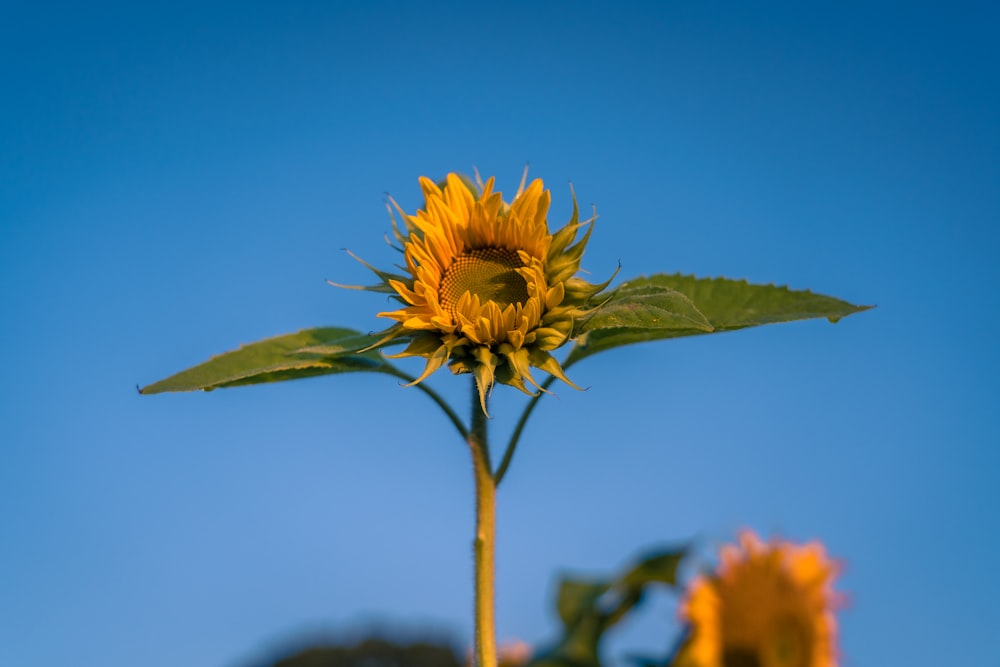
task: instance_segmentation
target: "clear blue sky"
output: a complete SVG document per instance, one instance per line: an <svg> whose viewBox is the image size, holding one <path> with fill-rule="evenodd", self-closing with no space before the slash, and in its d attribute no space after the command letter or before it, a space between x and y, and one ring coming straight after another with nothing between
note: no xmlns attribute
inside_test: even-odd
<svg viewBox="0 0 1000 667"><path fill-rule="evenodd" d="M387 267L385 191L411 211L420 203L417 177L478 168L512 193L525 163L553 189L553 225L569 215L568 181L601 216L583 265L597 278L623 263L622 278L667 270L785 283L880 307L839 323L807 322L623 349L580 363L573 377L591 390L545 400L530 426L499 497L499 634L538 643L552 636L551 583L556 571L610 572L644 546L695 539L708 550L746 527L795 539L820 538L847 566L840 585L852 602L840 617L846 665L994 664L999 654L1000 421L997 416L1000 176L998 15L989 3L770 3L766 9L716 2L461 5L188 3L52 4L9 2L0 7L0 361L5 381L0 409L0 665L241 666L306 633L362 626L375 617L406 628L443 627L464 641L471 636L471 471L464 448L424 396L383 377L348 376L201 394L140 397L133 390L242 342L322 324L377 329L382 296L331 289L323 279L363 283L369 277L341 248ZM611 654L662 651L676 632L669 596L609 645ZM492 428L503 441L522 398L501 387ZM464 402L465 384L441 373L433 385Z"/></svg>

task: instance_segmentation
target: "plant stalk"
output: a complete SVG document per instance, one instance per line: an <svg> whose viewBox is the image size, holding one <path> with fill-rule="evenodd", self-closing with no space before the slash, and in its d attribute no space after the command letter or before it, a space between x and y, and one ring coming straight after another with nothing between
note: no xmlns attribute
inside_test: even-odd
<svg viewBox="0 0 1000 667"><path fill-rule="evenodd" d="M472 407L471 428L467 439L472 455L475 480L476 504L476 531L474 543L475 588L475 663L477 667L497 667L495 620L495 542L496 488L491 468L487 437L487 420L480 403L478 391L474 379L472 385Z"/></svg>

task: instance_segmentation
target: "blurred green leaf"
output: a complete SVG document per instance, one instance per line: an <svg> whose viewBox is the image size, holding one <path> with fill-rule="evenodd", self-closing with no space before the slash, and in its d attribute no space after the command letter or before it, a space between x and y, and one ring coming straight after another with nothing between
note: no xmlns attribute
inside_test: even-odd
<svg viewBox="0 0 1000 667"><path fill-rule="evenodd" d="M675 585L678 565L687 552L684 548L657 550L646 554L620 576L612 580L561 578L557 593L556 608L563 625L563 634L549 650L544 651L531 661L530 667L597 667L601 666L600 643L605 632L619 622L641 602L648 586L652 584Z"/></svg>
<svg viewBox="0 0 1000 667"><path fill-rule="evenodd" d="M659 583L669 585L676 585L677 569L687 551L683 548L673 549L661 550L649 553L640 559L638 563L623 575L617 585L623 588L641 588L652 583Z"/></svg>
<svg viewBox="0 0 1000 667"><path fill-rule="evenodd" d="M606 626L606 618L599 606L599 599L609 590L610 582L584 579L577 579L565 576L560 579L557 594L556 607L563 624L562 636L552 647L535 656L530 662L530 667L600 667L599 643Z"/></svg>
<svg viewBox="0 0 1000 667"><path fill-rule="evenodd" d="M598 600L611 586L608 582L601 581L579 580L563 577L560 582L557 597L557 612L565 627L572 627L586 613L595 608Z"/></svg>
<svg viewBox="0 0 1000 667"><path fill-rule="evenodd" d="M603 621L599 616L589 614L582 617L576 625L566 631L560 643L552 650L543 654L531 663L535 667L546 665L553 667L602 667L599 652L599 644L605 628Z"/></svg>
<svg viewBox="0 0 1000 667"><path fill-rule="evenodd" d="M215 356L203 363L140 389L141 394L202 390L208 391L217 388L282 381L338 373L361 371L388 372L390 367L379 352L373 350L358 352L374 343L373 339L352 329L324 327L279 336L244 345L237 349Z"/></svg>
<svg viewBox="0 0 1000 667"><path fill-rule="evenodd" d="M834 323L843 317L872 308L872 306L859 306L828 296L771 285L753 285L744 280L697 278L693 276L657 274L628 281L613 291L604 305L580 326L577 333L584 333L567 357L566 365L608 349L635 343L734 330L753 326L823 317ZM671 294L681 294L687 301L676 297ZM704 321L697 319L695 313L703 317Z"/></svg>

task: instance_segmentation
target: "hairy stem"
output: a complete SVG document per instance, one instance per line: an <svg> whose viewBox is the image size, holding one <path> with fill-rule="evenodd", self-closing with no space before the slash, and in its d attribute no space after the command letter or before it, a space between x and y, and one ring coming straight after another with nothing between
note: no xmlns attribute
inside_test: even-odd
<svg viewBox="0 0 1000 667"><path fill-rule="evenodd" d="M473 380L472 387L472 408L471 429L467 439L472 455L475 480L476 504L476 531L474 543L475 583L475 654L477 667L496 667L497 663L495 628L495 541L496 487L492 473L488 446L486 417L480 404L478 391Z"/></svg>

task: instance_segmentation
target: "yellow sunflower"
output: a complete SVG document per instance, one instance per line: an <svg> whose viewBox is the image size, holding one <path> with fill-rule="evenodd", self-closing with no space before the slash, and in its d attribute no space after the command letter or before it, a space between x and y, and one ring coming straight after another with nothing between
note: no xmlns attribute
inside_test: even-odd
<svg viewBox="0 0 1000 667"><path fill-rule="evenodd" d="M513 201L505 203L500 192L494 192L494 177L483 183L477 174L476 184L452 172L440 185L423 176L419 182L425 198L424 208L409 216L391 200L403 223L392 220L394 233L404 257L406 275L375 271L383 283L368 289L388 292L404 305L398 309L378 314L397 322L385 332L377 345L408 341L406 349L391 357L426 357L426 367L413 384L421 382L447 362L454 373L473 373L484 413L487 396L496 381L534 395L541 388L530 372L533 366L575 387L551 353L573 337L574 323L589 312L588 302L611 281L595 286L576 276L595 218L580 222L574 195L571 221L553 234L546 224L551 195L538 178L525 187L526 171Z"/></svg>
<svg viewBox="0 0 1000 667"><path fill-rule="evenodd" d="M721 564L713 577L698 577L690 587L680 609L680 617L690 625L690 635L677 663L692 667L837 667L835 610L840 598L832 591L832 582L838 571L838 565L826 557L824 547L816 542L800 546L784 542L764 543L750 531L739 536L739 546L729 545L721 551Z"/></svg>

